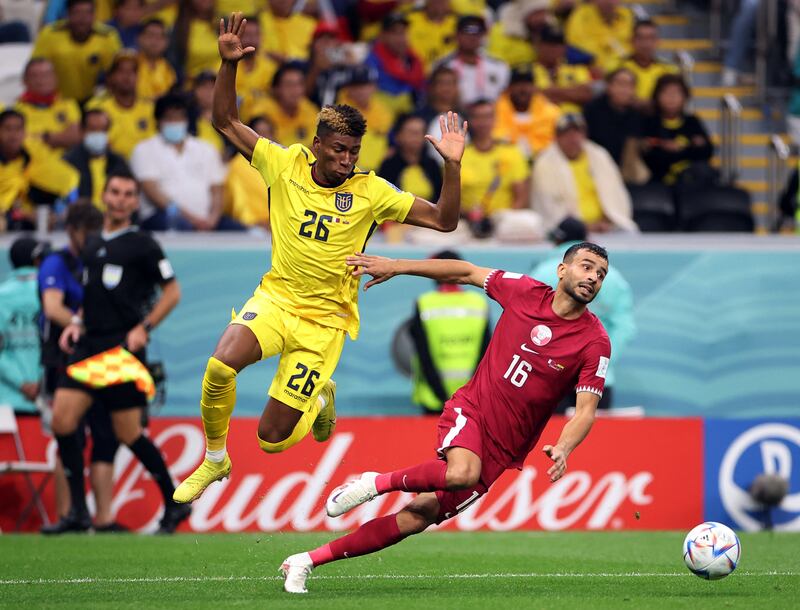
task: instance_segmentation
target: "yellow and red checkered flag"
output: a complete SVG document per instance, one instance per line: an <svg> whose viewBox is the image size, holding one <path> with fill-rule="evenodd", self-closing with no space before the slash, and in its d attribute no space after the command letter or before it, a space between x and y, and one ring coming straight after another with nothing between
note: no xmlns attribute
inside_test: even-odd
<svg viewBox="0 0 800 610"><path fill-rule="evenodd" d="M70 378L96 389L107 387L128 382L134 382L138 390L146 394L149 401L155 396L155 384L148 370L141 361L121 346L117 346L71 365L67 367L67 373Z"/></svg>

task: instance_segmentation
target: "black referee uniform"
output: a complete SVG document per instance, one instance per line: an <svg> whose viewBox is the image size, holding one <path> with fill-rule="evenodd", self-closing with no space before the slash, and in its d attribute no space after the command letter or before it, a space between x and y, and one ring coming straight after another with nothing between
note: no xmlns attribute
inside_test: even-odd
<svg viewBox="0 0 800 610"><path fill-rule="evenodd" d="M147 233L142 232L134 225L113 233L89 237L82 256L84 260L83 283L84 288L83 315L85 331L69 359L70 365L125 343L128 332L141 323L152 306L158 286L163 286L175 280L173 270L160 245ZM175 504L172 498L174 487L162 455L148 437L141 435L128 446L157 483L164 499L165 512L161 522L161 531L173 531L178 522L187 516L189 507ZM58 383L58 387L80 390L90 395L102 408L112 411L145 407L148 397L131 382L96 389L72 379L64 373ZM82 452L76 434L57 437L61 455L69 480L72 504L71 519L89 519L85 502ZM144 349L133 354L145 363Z"/></svg>

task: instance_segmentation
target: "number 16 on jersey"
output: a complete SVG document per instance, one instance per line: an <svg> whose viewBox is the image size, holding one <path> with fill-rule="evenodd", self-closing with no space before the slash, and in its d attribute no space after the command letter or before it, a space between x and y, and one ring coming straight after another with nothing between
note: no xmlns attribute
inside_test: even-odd
<svg viewBox="0 0 800 610"><path fill-rule="evenodd" d="M503 377L505 379L509 379L510 382L517 387L522 387L527 380L529 374L533 368L529 362L522 360L519 355L515 354L508 368Z"/></svg>

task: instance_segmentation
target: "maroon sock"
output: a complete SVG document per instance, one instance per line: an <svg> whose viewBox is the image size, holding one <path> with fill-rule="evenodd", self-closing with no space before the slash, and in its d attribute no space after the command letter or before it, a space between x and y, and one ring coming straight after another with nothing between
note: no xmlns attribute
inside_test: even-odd
<svg viewBox="0 0 800 610"><path fill-rule="evenodd" d="M315 567L330 562L345 558L351 558L371 553L395 544L406 537L399 530L396 513L369 521L350 534L337 539L314 550L309 552L310 556Z"/></svg>
<svg viewBox="0 0 800 610"><path fill-rule="evenodd" d="M403 491L420 493L446 489L446 477L447 463L443 460L436 459L408 468L378 475L375 482L377 491L381 494L393 491Z"/></svg>

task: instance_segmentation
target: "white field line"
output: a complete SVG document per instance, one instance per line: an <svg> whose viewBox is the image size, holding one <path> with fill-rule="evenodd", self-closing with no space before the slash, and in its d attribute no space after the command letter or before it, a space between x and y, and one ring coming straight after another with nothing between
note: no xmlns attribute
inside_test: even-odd
<svg viewBox="0 0 800 610"><path fill-rule="evenodd" d="M620 573L505 573L445 574L441 575L423 574L414 575L406 574L327 575L312 576L313 580L413 580L458 579L470 580L485 579L524 579L547 578L674 578L692 577L692 575L688 572L654 573L634 572ZM169 583L194 582L219 582L268 581L281 580L281 576L209 576L187 577L176 576L172 577L116 577L104 578L28 579L0 579L0 586L29 585L102 584ZM798 576L800 573L792 572L769 571L767 572L737 572L737 577L757 577Z"/></svg>

